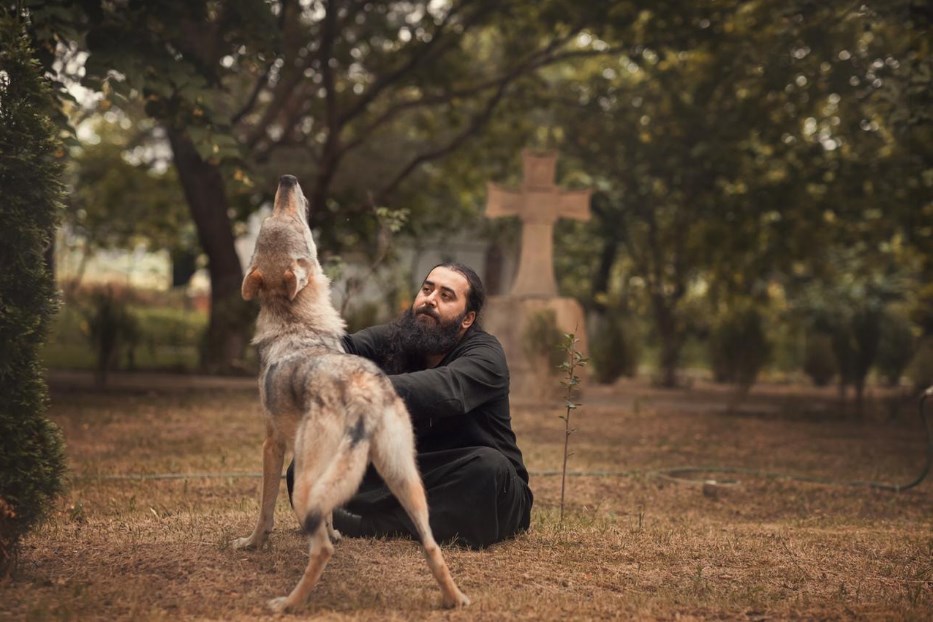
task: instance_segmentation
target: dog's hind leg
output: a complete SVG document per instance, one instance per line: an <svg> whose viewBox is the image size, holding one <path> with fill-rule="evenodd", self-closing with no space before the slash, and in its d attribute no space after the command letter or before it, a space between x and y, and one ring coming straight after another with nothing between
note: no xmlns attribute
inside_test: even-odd
<svg viewBox="0 0 933 622"><path fill-rule="evenodd" d="M470 599L461 592L453 580L442 554L430 528L427 500L414 457L414 443L407 413L399 401L385 416L383 425L372 440L373 447L372 456L374 465L391 491L406 511L414 524L423 547L423 552L429 567L442 592L444 607L451 608L470 605Z"/></svg>
<svg viewBox="0 0 933 622"><path fill-rule="evenodd" d="M277 438L271 426L267 424L267 435L263 445L263 477L261 487L260 514L255 528L250 536L233 541L234 548L241 549L252 549L261 547L274 527L274 509L279 490L285 451L285 442Z"/></svg>
<svg viewBox="0 0 933 622"><path fill-rule="evenodd" d="M276 612L293 610L305 603L310 592L318 581L334 550L328 534L325 519L335 507L349 499L357 489L367 466L369 443L364 440L345 439L341 441L337 452L318 476L319 468L296 469L296 478L293 493L294 508L306 532L311 536L309 562L299 582L288 596L269 600L269 607Z"/></svg>
<svg viewBox="0 0 933 622"><path fill-rule="evenodd" d="M311 536L309 560L303 575L299 582L288 596L278 597L269 601L268 606L277 613L293 610L305 603L309 593L319 579L334 550L333 545L330 541L323 522L319 521ZM311 526L306 523L305 527Z"/></svg>

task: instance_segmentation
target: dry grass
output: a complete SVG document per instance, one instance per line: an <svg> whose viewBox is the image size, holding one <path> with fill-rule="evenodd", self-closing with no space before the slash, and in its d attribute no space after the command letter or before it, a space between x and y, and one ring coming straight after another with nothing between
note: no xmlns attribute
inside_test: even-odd
<svg viewBox="0 0 933 622"><path fill-rule="evenodd" d="M731 394L713 386L665 393L638 382L590 390L576 414L572 470L639 472L629 476L570 478L564 531L557 530L560 477L532 475L536 501L531 532L481 553L449 547L444 551L456 579L475 604L465 611L440 611L439 595L414 542L344 540L301 616L333 620L846 619L930 619L933 604L933 481L901 494L748 475L708 474L722 483L713 487L656 477L648 471L664 467L717 464L840 479L909 480L921 466L925 439L911 404L855 419L838 415L834 392L790 387L758 387L743 404L730 410ZM308 551L283 498L278 505L278 528L266 551L232 551L229 541L250 531L257 509L258 479L234 477L123 481L102 477L114 474L258 472L262 431L251 383L173 389L164 381L125 384L102 394L82 387L54 387L52 416L65 430L74 482L53 519L24 543L18 577L0 587L0 620L266 619L265 601L292 588L303 570ZM563 445L560 403L551 405L514 404L514 422L530 468L537 473L558 469Z"/></svg>

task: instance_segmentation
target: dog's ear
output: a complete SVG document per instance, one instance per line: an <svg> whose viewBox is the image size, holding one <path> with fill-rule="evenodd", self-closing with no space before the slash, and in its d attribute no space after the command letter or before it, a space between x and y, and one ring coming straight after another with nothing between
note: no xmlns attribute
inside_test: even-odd
<svg viewBox="0 0 933 622"><path fill-rule="evenodd" d="M261 272L258 268L252 267L248 272L244 279L241 289L241 294L244 300L248 301L254 299L263 285L263 280Z"/></svg>
<svg viewBox="0 0 933 622"><path fill-rule="evenodd" d="M302 258L295 261L291 268L285 271L284 278L290 302L294 300L298 293L308 285L310 273L310 262L306 259Z"/></svg>

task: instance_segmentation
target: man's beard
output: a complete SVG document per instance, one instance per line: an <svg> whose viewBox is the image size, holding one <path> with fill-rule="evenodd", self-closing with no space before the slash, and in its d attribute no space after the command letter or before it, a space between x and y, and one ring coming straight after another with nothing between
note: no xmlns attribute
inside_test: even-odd
<svg viewBox="0 0 933 622"><path fill-rule="evenodd" d="M466 315L466 311L454 319L447 321L442 321L436 311L428 307L421 307L416 310L409 309L404 312L397 322L399 339L402 350L406 353L412 355L431 355L444 354L450 351L459 341L461 324ZM433 320L424 320L423 316L434 318Z"/></svg>

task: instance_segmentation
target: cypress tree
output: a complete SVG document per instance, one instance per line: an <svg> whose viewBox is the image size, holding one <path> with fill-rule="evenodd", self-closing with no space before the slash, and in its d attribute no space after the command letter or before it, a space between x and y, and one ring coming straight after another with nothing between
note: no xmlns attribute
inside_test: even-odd
<svg viewBox="0 0 933 622"><path fill-rule="evenodd" d="M49 398L38 351L46 337L49 321L57 309L56 287L43 255L52 239L62 196L62 147L50 116L57 103L26 38L19 17L7 11L0 11L0 398L0 578L12 571L20 538L50 512L55 497L61 492L64 469L63 441L59 429L45 417Z"/></svg>

